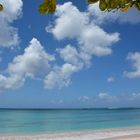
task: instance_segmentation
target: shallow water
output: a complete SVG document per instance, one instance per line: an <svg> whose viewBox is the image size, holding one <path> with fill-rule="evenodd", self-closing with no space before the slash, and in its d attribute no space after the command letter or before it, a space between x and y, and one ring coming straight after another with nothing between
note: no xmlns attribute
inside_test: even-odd
<svg viewBox="0 0 140 140"><path fill-rule="evenodd" d="M85 109L80 109L62 110L58 109L60 110L0 110L0 133L3 134L14 134L29 133L57 132L62 131L60 132L71 131L92 130L108 128L117 128L134 126L139 125L140 127L140 109Z"/></svg>

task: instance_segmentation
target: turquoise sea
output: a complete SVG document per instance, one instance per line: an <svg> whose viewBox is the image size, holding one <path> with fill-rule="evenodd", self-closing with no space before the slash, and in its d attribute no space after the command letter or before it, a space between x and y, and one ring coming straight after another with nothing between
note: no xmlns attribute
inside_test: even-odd
<svg viewBox="0 0 140 140"><path fill-rule="evenodd" d="M28 134L36 133L59 132L72 131L91 130L109 128L119 128L123 127L140 126L140 109L68 109L64 109L34 110L21 110L17 109L13 110L7 109L1 109L0 112L0 134L19 134L30 133Z"/></svg>

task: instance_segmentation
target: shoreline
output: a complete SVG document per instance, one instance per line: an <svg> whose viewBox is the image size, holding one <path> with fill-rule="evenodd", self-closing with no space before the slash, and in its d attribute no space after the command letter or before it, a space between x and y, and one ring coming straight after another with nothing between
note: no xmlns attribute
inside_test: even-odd
<svg viewBox="0 0 140 140"><path fill-rule="evenodd" d="M107 129L93 130L86 130L70 132L50 133L36 134L35 134L13 135L0 135L0 140L140 140L140 126L135 126L137 127L118 128Z"/></svg>

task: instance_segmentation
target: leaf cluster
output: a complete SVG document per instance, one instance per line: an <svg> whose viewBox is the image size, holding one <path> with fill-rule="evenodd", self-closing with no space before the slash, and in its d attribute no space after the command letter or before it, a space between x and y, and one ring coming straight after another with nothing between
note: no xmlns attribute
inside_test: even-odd
<svg viewBox="0 0 140 140"><path fill-rule="evenodd" d="M0 4L0 12L3 11L3 6L4 5Z"/></svg>
<svg viewBox="0 0 140 140"><path fill-rule="evenodd" d="M106 11L119 10L123 12L127 11L131 8L134 7L138 10L140 10L140 0L88 0L89 5L90 4L93 4L97 2L99 2L99 7L101 11Z"/></svg>
<svg viewBox="0 0 140 140"><path fill-rule="evenodd" d="M43 2L39 7L39 12L42 14L50 14L55 12L56 8L56 0L44 0Z"/></svg>
<svg viewBox="0 0 140 140"><path fill-rule="evenodd" d="M131 8L134 7L138 10L140 11L140 0L87 0L88 2L88 4L93 4L99 2L99 7L101 11L106 11L119 10L123 12L127 11ZM39 13L44 14L50 14L55 12L56 8L56 0L43 0L43 3L39 5ZM0 2L0 12L3 11L3 6Z"/></svg>
<svg viewBox="0 0 140 140"><path fill-rule="evenodd" d="M101 11L106 11L119 10L123 12L127 11L131 8L134 7L138 10L140 10L140 0L87 0L88 2L88 4L93 4L99 2L99 7ZM55 12L56 8L56 0L44 0L42 4L39 7L39 12L42 14L46 14Z"/></svg>

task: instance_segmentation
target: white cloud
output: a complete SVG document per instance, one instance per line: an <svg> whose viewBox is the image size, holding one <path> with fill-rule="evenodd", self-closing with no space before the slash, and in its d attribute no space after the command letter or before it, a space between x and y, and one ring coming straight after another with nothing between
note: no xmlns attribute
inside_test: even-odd
<svg viewBox="0 0 140 140"><path fill-rule="evenodd" d="M103 99L109 96L107 93L99 93L98 96L100 99Z"/></svg>
<svg viewBox="0 0 140 140"><path fill-rule="evenodd" d="M25 78L19 75L12 75L8 76L0 75L0 92L3 91L11 89L16 89L20 87L24 84Z"/></svg>
<svg viewBox="0 0 140 140"><path fill-rule="evenodd" d="M71 78L72 74L78 71L79 71L79 67L68 63L64 63L62 66L58 67L51 71L50 72L46 77L44 81L45 87L47 89L52 89L56 88L61 89L62 87L66 87L70 85L71 83Z"/></svg>
<svg viewBox="0 0 140 140"><path fill-rule="evenodd" d="M78 101L83 104L93 107L110 107L118 105L119 101L121 100L121 96L117 96L106 93L100 93L94 96L86 96L88 95L80 96L78 99Z"/></svg>
<svg viewBox="0 0 140 140"><path fill-rule="evenodd" d="M109 94L107 93L99 93L98 96L98 98L104 100L108 100L112 101L117 100L117 97Z"/></svg>
<svg viewBox="0 0 140 140"><path fill-rule="evenodd" d="M21 55L16 56L13 60L8 66L7 70L7 74L5 75L0 74L0 88L2 91L8 89L13 89L21 87L24 83L24 82L28 76L30 78L35 78L42 75L46 75L49 71L51 67L49 63L55 59L54 56L51 55L46 52L45 51L43 47L37 39L34 38L30 41L30 45L26 48L25 49L23 54Z"/></svg>
<svg viewBox="0 0 140 140"><path fill-rule="evenodd" d="M55 15L56 15L55 26L54 28L50 26L50 27L49 31L53 33L53 34L58 40L63 39L67 37L69 38L73 38L77 36L79 36L79 31L80 33L82 29L83 29L85 25L88 21L88 17L83 13L78 10L77 7L73 6L71 2L67 2L62 5L58 5L57 8Z"/></svg>
<svg viewBox="0 0 140 140"><path fill-rule="evenodd" d="M20 75L35 77L33 76L40 74L48 72L50 67L49 62L55 59L54 58L54 57L45 52L45 51L43 47L37 39L34 38L30 41L30 45L24 50L24 54L16 56L13 61L13 62L9 64L8 69L9 73L21 74ZM40 69L41 67L41 71Z"/></svg>
<svg viewBox="0 0 140 140"><path fill-rule="evenodd" d="M89 100L91 98L87 96L81 96L81 98L80 96L78 100L82 102L85 102Z"/></svg>
<svg viewBox="0 0 140 140"><path fill-rule="evenodd" d="M21 16L22 12L22 8L23 4L22 0L0 0L0 3L2 3L4 7L4 12L3 10L0 14L0 47L10 47L17 46L19 42L18 29L12 26L11 24L17 19Z"/></svg>
<svg viewBox="0 0 140 140"><path fill-rule="evenodd" d="M66 3L57 7L55 24L54 28L53 26L48 26L50 27L49 32L51 32L58 40L66 38L72 38L76 39L78 43L80 48L84 53L84 55L90 55L90 56L94 54L94 55L101 56L111 54L112 51L110 47L108 47L119 40L119 34L117 33L110 34L106 32L101 28L90 21L90 16L85 11L84 13L79 11L75 6L73 6L71 2L68 2Z"/></svg>
<svg viewBox="0 0 140 140"><path fill-rule="evenodd" d="M88 14L92 16L93 18L93 22L97 24L105 24L109 22L114 22L118 21L120 23L125 23L136 24L140 23L139 11L137 10L135 9L137 8L132 8L127 12L103 12L99 9L98 2L97 4L93 4L89 5L88 10Z"/></svg>
<svg viewBox="0 0 140 140"><path fill-rule="evenodd" d="M79 97L78 100L81 103L85 105L90 105L92 107L106 107L115 108L124 106L125 107L136 106L136 103L140 104L139 103L140 97L140 93L138 92L136 92L128 94L121 94L117 95L117 94L115 95L109 94L105 92L101 92L103 93L100 93L94 96L87 96L87 95Z"/></svg>
<svg viewBox="0 0 140 140"><path fill-rule="evenodd" d="M139 18L135 18L138 12L131 10L129 16L131 17L125 18L119 12L119 15L111 13L103 13L98 9L96 4L89 6L87 11L81 12L70 2L68 2L58 6L55 14L56 18L53 24L46 27L46 31L52 33L57 40L69 39L77 42L76 45L67 44L64 48L57 48L56 51L59 55L63 62L61 65L55 64L52 65L49 63L55 59L53 55L48 54L38 40L34 38L31 41L29 47L25 48L24 53L15 57L12 62L8 66L6 75L0 75L0 84L1 90L18 88L22 86L27 78L34 78L39 77L44 78L44 87L48 89L59 88L65 87L69 86L72 82L71 78L73 74L81 70L90 66L92 58L96 56L100 57L110 55L112 52L112 45L119 41L119 33L109 33L104 30L100 27L100 24L107 21L115 21L117 20L121 22L139 23ZM9 47L17 45L19 41L17 31L18 30L10 25L15 20L21 15L22 7L22 1L18 0L12 1L14 0L0 0L0 2L7 5L4 12L0 16L2 20L1 25L3 25L3 29L0 28L5 34L0 34L0 42L2 47ZM114 77L109 77L106 81L110 82L114 81ZM139 73L139 66L134 66L136 70L134 73ZM106 99L107 98L112 97L106 95ZM134 19L134 21L130 21Z"/></svg>
<svg viewBox="0 0 140 140"><path fill-rule="evenodd" d="M60 55L61 58L66 62L77 65L79 62L80 64L80 59L81 59L79 55L79 53L76 48L72 46L70 44L65 47L66 48L57 49L57 51Z"/></svg>
<svg viewBox="0 0 140 140"><path fill-rule="evenodd" d="M140 53L138 52L134 52L136 53L130 53L127 58L128 61L129 59L132 63L133 68L134 70L130 72L123 72L125 73L123 74L129 78L140 78Z"/></svg>
<svg viewBox="0 0 140 140"><path fill-rule="evenodd" d="M79 34L79 38L78 39L82 53L87 54L90 56L94 55L97 56L103 56L110 55L112 53L112 49L110 47L112 44L118 41L119 41L119 33L115 33L111 34L106 32L101 28L98 26L94 24L87 24L83 30L82 33Z"/></svg>
<svg viewBox="0 0 140 140"><path fill-rule="evenodd" d="M99 100L102 101L100 100L104 101L113 102L117 102L119 99L119 97L117 96L106 93L102 92L104 93L99 93L97 97L97 100Z"/></svg>
<svg viewBox="0 0 140 140"><path fill-rule="evenodd" d="M132 100L139 100L140 98L140 93L132 93L132 94L129 99Z"/></svg>
<svg viewBox="0 0 140 140"><path fill-rule="evenodd" d="M116 42L119 41L119 33L108 33L106 32L101 28L97 25L91 22L88 12L81 12L70 2L68 2L58 6L55 14L56 18L54 24L54 26L50 25L46 27L47 31L53 34L56 39L61 40L66 38L71 39L73 39L77 41L77 47L73 46L69 44L63 48L59 49L57 49L57 51L60 55L60 57L64 60L64 64L58 68L52 71L46 76L45 83L45 87L48 88L68 86L71 82L71 77L74 73L79 71L86 67L90 66L92 57L95 56L103 56L110 55L112 52L111 46ZM64 75L63 70L67 65L67 67L66 72Z"/></svg>
<svg viewBox="0 0 140 140"><path fill-rule="evenodd" d="M99 101L100 100L116 102L123 101L126 103L126 101L130 101L139 100L140 98L140 93L139 92L135 93L137 92L129 94L114 95L113 95L106 93L99 93L97 97L94 97Z"/></svg>
<svg viewBox="0 0 140 140"><path fill-rule="evenodd" d="M83 68L84 64L82 59L81 58L81 57L77 51L73 46L69 45L68 44L65 48L57 49L57 51L60 55L60 57L64 60L64 64L63 64L60 66L54 67L52 71L50 71L50 72L46 77L44 81L45 85L45 88L50 89L58 88L61 89L62 87L66 87L70 85L71 83L71 76L76 72L77 72Z"/></svg>
<svg viewBox="0 0 140 140"><path fill-rule="evenodd" d="M0 50L0 62L2 62L2 57L1 56L2 52Z"/></svg>
<svg viewBox="0 0 140 140"><path fill-rule="evenodd" d="M108 82L111 83L109 82L114 82L115 78L111 76L112 77L108 77L107 79L107 83Z"/></svg>

